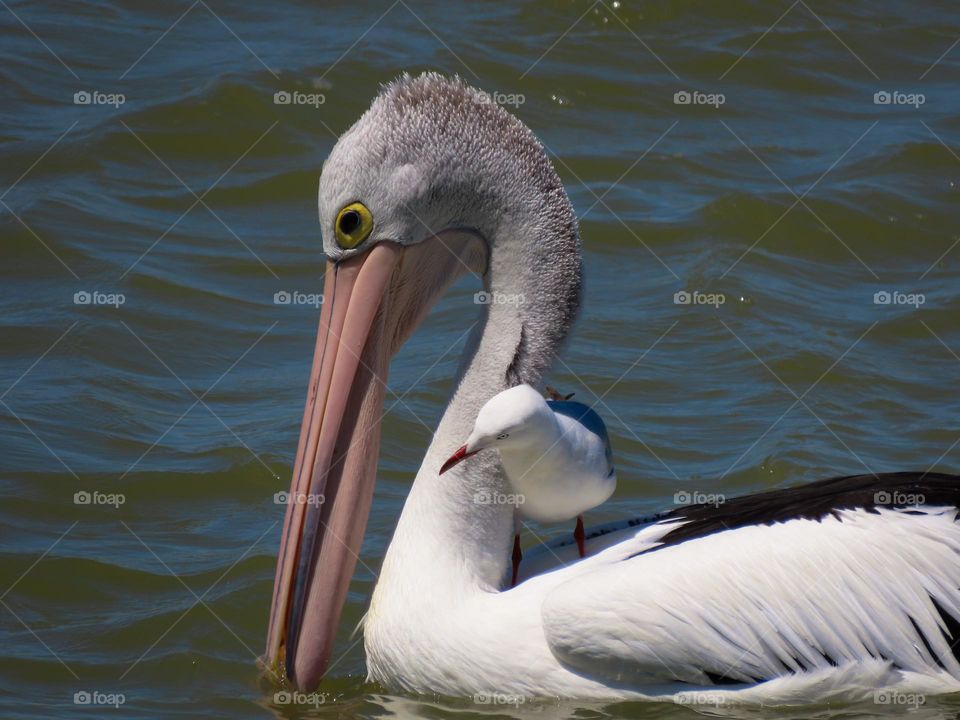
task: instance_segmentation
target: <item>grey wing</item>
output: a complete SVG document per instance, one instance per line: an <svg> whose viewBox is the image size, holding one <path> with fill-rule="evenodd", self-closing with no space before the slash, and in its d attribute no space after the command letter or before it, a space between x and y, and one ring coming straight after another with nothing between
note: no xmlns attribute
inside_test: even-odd
<svg viewBox="0 0 960 720"><path fill-rule="evenodd" d="M614 473L613 454L608 432L605 424L601 417L590 407L583 403L575 401L552 401L548 400L547 404L555 412L577 421L588 430L601 438L604 444L606 457L610 474Z"/></svg>

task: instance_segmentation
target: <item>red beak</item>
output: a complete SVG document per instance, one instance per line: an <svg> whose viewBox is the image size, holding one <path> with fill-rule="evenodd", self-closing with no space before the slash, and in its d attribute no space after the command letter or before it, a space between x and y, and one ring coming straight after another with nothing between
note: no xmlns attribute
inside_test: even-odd
<svg viewBox="0 0 960 720"><path fill-rule="evenodd" d="M443 464L439 471L441 475L465 459L474 455L480 451L467 452L467 446L463 445Z"/></svg>

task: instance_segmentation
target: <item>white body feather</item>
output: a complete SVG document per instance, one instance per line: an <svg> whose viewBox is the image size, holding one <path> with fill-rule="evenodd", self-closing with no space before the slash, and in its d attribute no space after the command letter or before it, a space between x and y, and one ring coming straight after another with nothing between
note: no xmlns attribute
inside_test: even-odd
<svg viewBox="0 0 960 720"><path fill-rule="evenodd" d="M536 575L507 591L460 587L450 605L446 591L402 597L404 583L380 594L367 620L367 651L371 679L416 692L438 691L454 695L498 692L523 696L630 697L702 702L705 695L733 702L791 704L842 699L853 701L871 698L878 689L923 693L960 692L960 670L942 626L929 597L956 616L960 614L960 529L955 508L916 508L910 513L894 510L841 512L841 519L803 520L744 527L648 552L674 524L655 523L603 538L608 547L592 557ZM713 685L704 671L745 680L741 686ZM523 569L528 573L542 570L543 554ZM918 637L911 618L929 639L933 656Z"/></svg>

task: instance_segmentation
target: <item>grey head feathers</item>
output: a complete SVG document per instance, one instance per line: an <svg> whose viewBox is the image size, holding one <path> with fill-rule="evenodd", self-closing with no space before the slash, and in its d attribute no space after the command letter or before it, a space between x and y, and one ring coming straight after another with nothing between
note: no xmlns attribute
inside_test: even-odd
<svg viewBox="0 0 960 720"><path fill-rule="evenodd" d="M362 252L375 242L390 241L411 245L445 229L471 229L487 239L490 260L483 280L488 290L523 297L514 310L520 316L521 330L514 360L506 372L506 384L537 383L552 362L575 319L581 293L581 259L577 219L562 184L539 140L521 121L490 100L490 96L456 78L427 73L414 77L405 74L384 87L367 112L341 137L324 166L319 188L319 208L325 253L334 260ZM372 211L375 226L369 238L357 248L345 251L335 243L334 224L338 209L355 200L362 202Z"/></svg>

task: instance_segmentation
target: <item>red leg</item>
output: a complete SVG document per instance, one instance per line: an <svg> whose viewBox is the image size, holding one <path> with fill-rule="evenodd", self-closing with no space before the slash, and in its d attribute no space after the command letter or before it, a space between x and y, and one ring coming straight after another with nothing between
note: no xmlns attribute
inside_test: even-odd
<svg viewBox="0 0 960 720"><path fill-rule="evenodd" d="M582 558L586 556L585 543L585 534L582 515L578 515L574 535L578 548L580 557Z"/></svg>
<svg viewBox="0 0 960 720"><path fill-rule="evenodd" d="M515 537L512 555L512 574L511 587L516 586L518 578L519 568L522 557L522 553L520 543L520 537L517 533Z"/></svg>

